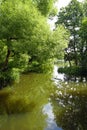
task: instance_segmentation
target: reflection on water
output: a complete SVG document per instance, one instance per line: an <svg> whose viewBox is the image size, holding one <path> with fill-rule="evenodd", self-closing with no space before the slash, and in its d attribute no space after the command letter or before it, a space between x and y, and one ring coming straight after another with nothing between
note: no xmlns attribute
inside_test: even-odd
<svg viewBox="0 0 87 130"><path fill-rule="evenodd" d="M33 112L24 114L16 114L8 116L4 115L6 116L0 116L0 130L42 130L46 127L46 123L45 121L46 117L41 111L38 107L37 109L33 110Z"/></svg>
<svg viewBox="0 0 87 130"><path fill-rule="evenodd" d="M16 94L15 95L15 96L26 97L30 104L36 104L34 105L30 105L30 111L28 113L24 113L23 115L23 113L10 115L4 115L0 116L0 130L44 130L47 125L46 121L45 121L47 117L42 111L43 106L46 104L47 104L49 95L48 91L49 89L49 85L51 88L51 84L49 79L48 76L40 74L31 74L27 75L23 75L21 78L20 83L16 84L15 84L13 89ZM44 85L43 83L44 81ZM16 107L18 107L17 105Z"/></svg>
<svg viewBox="0 0 87 130"><path fill-rule="evenodd" d="M16 96L22 96L22 97L26 95L27 99L30 103L31 104L33 103L34 105L30 105L30 111L29 111L26 113L17 114L9 115L0 115L0 130L87 130L87 83L73 83L75 82L68 83L63 81L63 80L64 76L57 73L57 68L55 65L54 70L53 76L53 81L55 84L56 85L53 84L48 75L40 74L34 74L34 73L27 75L23 75L21 78L21 79L20 83L14 85L14 91L16 94ZM63 82L60 81L60 79L62 80Z"/></svg>
<svg viewBox="0 0 87 130"><path fill-rule="evenodd" d="M45 105L43 109L43 111L46 115L47 113L48 118L47 119L47 125L48 123L47 128L44 129L47 130L63 130L61 128L57 126L56 122L54 120L54 114L52 108L53 110L51 103L49 103Z"/></svg>
<svg viewBox="0 0 87 130"><path fill-rule="evenodd" d="M58 82L59 81L64 81L64 74L59 74L58 71L58 66L54 65L53 76L53 80L56 85Z"/></svg>
<svg viewBox="0 0 87 130"><path fill-rule="evenodd" d="M54 80L53 78L55 85L56 83L55 91L52 95L51 98L54 116L54 120L55 120L58 127L60 126L62 129L63 130L87 130L87 83L71 82L64 81L64 75L61 75L57 73L58 67L56 66L54 66ZM61 80L62 82L59 81Z"/></svg>
<svg viewBox="0 0 87 130"><path fill-rule="evenodd" d="M20 83L14 85L14 88L11 88L14 90L15 94L15 96L26 97L30 104L34 103L33 104L35 105L30 105L30 111L26 113L15 114L9 115L0 115L0 130L62 130L58 128L54 120L54 116L52 112L52 107L49 100L50 94L53 88L53 85L51 81L49 76L48 75L40 74L35 74L34 73L27 75L23 75L21 78L21 79ZM17 105L16 107L18 107Z"/></svg>
<svg viewBox="0 0 87 130"><path fill-rule="evenodd" d="M63 84L63 88L61 90L61 88L57 90L56 91L52 98L53 111L55 116L56 124L57 122L58 126L62 127L63 130L87 130L87 85L86 83L82 84L81 83L77 84L75 83L71 83L66 85Z"/></svg>

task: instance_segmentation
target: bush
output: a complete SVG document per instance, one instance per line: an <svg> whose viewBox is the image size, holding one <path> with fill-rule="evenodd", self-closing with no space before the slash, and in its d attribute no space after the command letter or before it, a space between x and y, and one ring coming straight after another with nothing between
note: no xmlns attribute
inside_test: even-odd
<svg viewBox="0 0 87 130"><path fill-rule="evenodd" d="M87 77L87 68L85 67L79 67L73 66L71 67L63 67L65 68L60 67L58 70L59 73L64 73L70 76L83 77Z"/></svg>
<svg viewBox="0 0 87 130"><path fill-rule="evenodd" d="M19 76L20 74L19 69L15 68L12 68L12 69L2 72L0 72L0 89L3 89L1 88L8 86L6 85L11 85L14 81L18 82L19 80Z"/></svg>
<svg viewBox="0 0 87 130"><path fill-rule="evenodd" d="M52 72L53 68L53 64L51 60L50 59L47 61L43 61L45 62L40 63L36 61L31 61L33 62L29 63L29 65L27 69L28 72L34 72L41 73L45 73Z"/></svg>

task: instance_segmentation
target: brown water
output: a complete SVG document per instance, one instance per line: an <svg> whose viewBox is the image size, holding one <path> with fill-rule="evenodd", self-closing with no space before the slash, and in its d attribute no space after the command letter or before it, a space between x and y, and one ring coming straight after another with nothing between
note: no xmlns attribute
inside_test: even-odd
<svg viewBox="0 0 87 130"><path fill-rule="evenodd" d="M30 107L28 112L12 114L8 115L7 114L3 115L0 115L0 130L87 130L87 83L76 83L72 82L70 83L64 82L60 82L57 78L57 76L61 76L60 75L56 75L56 77L55 76L53 81L52 81L50 76L44 74L40 74L31 73L31 74L22 76L20 82L14 85L13 88L10 88L15 91L15 96L19 96L21 97L26 96L26 97L30 104Z"/></svg>

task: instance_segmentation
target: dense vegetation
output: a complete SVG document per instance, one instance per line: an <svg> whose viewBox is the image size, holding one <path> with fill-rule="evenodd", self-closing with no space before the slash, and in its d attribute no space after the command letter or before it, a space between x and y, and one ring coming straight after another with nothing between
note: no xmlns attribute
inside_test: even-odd
<svg viewBox="0 0 87 130"><path fill-rule="evenodd" d="M69 62L69 67L67 66L64 68L60 68L59 72L63 72L69 75L74 76L87 77L87 23L87 13L86 9L87 1L85 0L84 3L81 3L76 0L72 0L69 4L69 5L63 8L61 8L60 12L58 14L58 19L56 23L56 28L52 31L47 23L48 18L55 16L56 8L54 8L54 4L55 0L44 0L46 1L38 0L25 0L21 1L17 0L13 1L14 0L3 0L0 4L0 88L2 88L14 82L14 81L18 82L21 73L32 72L30 71L37 72L49 72L52 68L53 62L55 58L59 59L63 58L63 52L64 54L64 60Z"/></svg>
<svg viewBox="0 0 87 130"><path fill-rule="evenodd" d="M57 58L62 56L63 55L62 51L66 46L68 38L68 33L64 28L63 26L58 26L56 30L52 31L47 23L47 19L52 15L53 16L55 10L53 6L54 0L45 0L45 2L41 0L42 1L34 0L21 0L23 1L15 0L16 1L10 0L3 0L0 4L0 88L2 88L14 82L19 80L19 76L21 73L34 71L32 72L45 72L49 71L52 67L52 63L54 58ZM63 37L67 36L66 37L66 38Z"/></svg>
<svg viewBox="0 0 87 130"><path fill-rule="evenodd" d="M58 15L58 22L57 20L56 25L62 24L69 30L70 34L70 40L69 40L67 48L65 48L64 53L65 53L64 55L64 59L65 63L67 60L69 64L69 68L67 65L65 68L61 68L60 67L59 72L63 72L71 76L74 76L81 77L81 80L84 76L85 77L87 78L87 10L86 8L87 4L87 0L86 0L82 3L81 3L76 0L71 0L71 1L68 6L67 6L63 8L62 7Z"/></svg>

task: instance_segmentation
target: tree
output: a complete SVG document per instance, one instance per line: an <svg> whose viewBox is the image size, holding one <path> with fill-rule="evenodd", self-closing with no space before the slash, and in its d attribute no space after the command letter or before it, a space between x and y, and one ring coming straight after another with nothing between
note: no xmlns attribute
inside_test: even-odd
<svg viewBox="0 0 87 130"><path fill-rule="evenodd" d="M46 67L49 68L50 66L49 64L51 60L54 56L53 51L54 51L52 39L51 40L52 33L47 23L47 18L40 14L42 13L39 11L34 3L31 3L34 1L28 0L30 1L25 0L21 1L15 0L16 1L10 0L3 0L0 6L0 45L1 49L0 56L1 57L0 62L0 88L1 88L8 85L8 84L13 82L16 78L16 81L19 77L19 73L21 73L25 71L37 71L41 72L44 71Z"/></svg>
<svg viewBox="0 0 87 130"><path fill-rule="evenodd" d="M41 13L42 15L47 16L50 14L54 7L53 8L54 2L57 0L33 0L34 3L37 7Z"/></svg>
<svg viewBox="0 0 87 130"><path fill-rule="evenodd" d="M18 2L16 0L15 2L11 1L4 1L6 2L2 2L2 4L0 6L0 38L0 44L3 45L1 58L4 50L5 52L5 54L3 56L5 58L1 59L0 60L1 65L0 68L0 83L1 87L5 86L17 77L18 77L19 72L21 68L20 66L21 62L20 61L19 65L17 64L15 59L17 59L19 62L20 60L20 57L24 65L23 65L25 68L27 61L28 63L28 55L23 53L24 52L20 49L22 47L21 42L22 39L25 39L28 34L27 32L28 32L27 26L29 26L28 9L29 8L22 4L22 2L19 2L20 6L18 6ZM27 56L21 58L22 55L23 57L23 54ZM26 7L26 9L24 8ZM25 62L26 60L26 64ZM20 48L19 47L20 45Z"/></svg>
<svg viewBox="0 0 87 130"><path fill-rule="evenodd" d="M0 80L1 88L11 83L16 79L16 81L19 77L19 73L21 73L27 71L33 71L40 72L47 71L52 67L49 65L53 65L51 63L52 59L58 55L57 52L59 50L62 50L63 46L63 44L60 45L61 40L60 39L62 36L64 39L63 34L64 28L62 27L59 29L52 32L50 29L49 25L47 23L47 17L43 16L38 10L34 3L33 4L31 0L28 1L26 0L21 1L15 0L16 1L10 0L6 0L1 3L0 8L0 45L1 49L0 56L1 57L0 62ZM60 34L59 33L60 38L56 37L56 35L58 32L58 30Z"/></svg>
<svg viewBox="0 0 87 130"><path fill-rule="evenodd" d="M83 6L84 16L87 17L87 0L84 0L83 2Z"/></svg>
<svg viewBox="0 0 87 130"><path fill-rule="evenodd" d="M66 28L70 31L70 40L68 46L69 47L65 49L66 55L65 54L65 59L70 60L68 61L72 60L76 61L75 62L76 67L78 64L78 54L77 54L79 43L79 37L78 33L81 23L83 17L83 13L81 4L76 0L72 0L69 4L69 5L61 9L58 15L58 22L57 20L56 25L61 24L63 24L65 27ZM71 56L72 54L72 58Z"/></svg>
<svg viewBox="0 0 87 130"><path fill-rule="evenodd" d="M82 24L79 32L81 40L79 50L81 51L79 51L80 53L79 56L80 54L79 59L80 63L79 61L80 65L81 69L82 67L82 76L87 77L87 17L85 17L82 22Z"/></svg>
<svg viewBox="0 0 87 130"><path fill-rule="evenodd" d="M53 55L55 55L55 58L59 59L63 59L64 57L64 50L67 46L67 45L69 38L70 34L68 30L63 27L65 26L59 25L58 26L53 32L53 36L51 41L53 41L52 47L53 49Z"/></svg>
<svg viewBox="0 0 87 130"><path fill-rule="evenodd" d="M18 77L19 72L23 72L28 66L29 60L29 58L31 58L36 54L37 56L37 51L39 54L41 49L40 46L42 46L41 43L45 43L42 45L44 46L43 49L46 45L45 42L47 38L45 38L47 35L48 30L49 30L46 23L46 19L42 16L41 15L38 10L34 6L31 1L19 2L18 0L14 1L10 0L10 1L7 0L1 3L0 7L0 45L2 49L2 50L0 53L0 58L1 56L0 62L1 66L0 67L0 81L1 87L5 86L12 81L17 77ZM43 32L42 34L41 28L44 28ZM41 22L42 22L44 26L42 26ZM34 54L31 52L35 51ZM39 39L40 41L40 42L38 41ZM38 51L39 48L39 53ZM40 40L39 38L40 36ZM41 38L42 36L42 40ZM36 32L37 31L39 32Z"/></svg>

